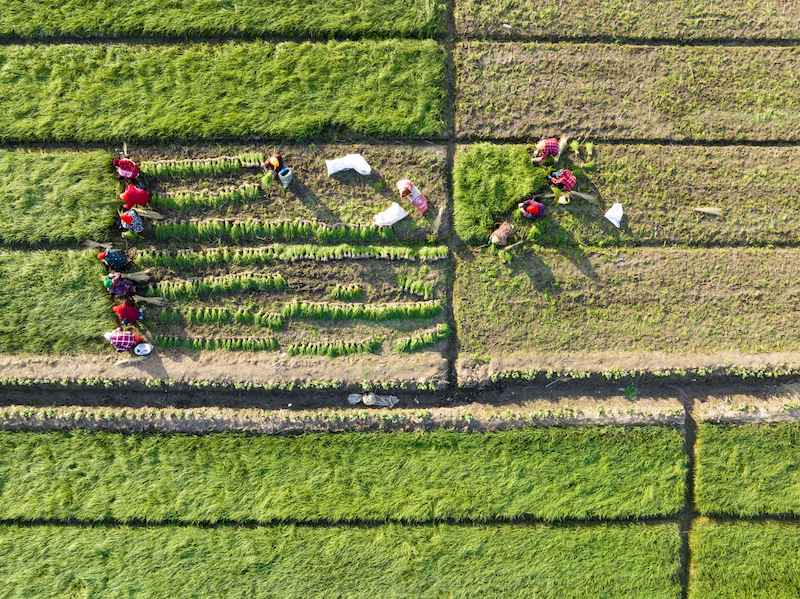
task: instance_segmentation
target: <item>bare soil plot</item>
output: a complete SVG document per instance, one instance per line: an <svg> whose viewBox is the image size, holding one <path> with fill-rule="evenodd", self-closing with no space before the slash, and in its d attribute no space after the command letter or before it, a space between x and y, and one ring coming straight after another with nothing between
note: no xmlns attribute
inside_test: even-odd
<svg viewBox="0 0 800 599"><path fill-rule="evenodd" d="M800 140L800 49L792 47L722 47L622 46L598 44L573 44L489 43L470 42L457 44L454 57L457 73L456 128L458 137L518 138L570 132L600 139L735 140Z"/></svg>
<svg viewBox="0 0 800 599"><path fill-rule="evenodd" d="M682 0L659 1L639 0L624 2L609 0L459 0L455 5L456 28L460 34L476 37L487 36L523 38L628 38L648 40L793 40L800 39L800 7L796 3L779 0L768 0L755 3L743 3L737 0L702 0L689 3Z"/></svg>
<svg viewBox="0 0 800 599"><path fill-rule="evenodd" d="M564 370L585 371L736 366L777 368L788 363L797 367L800 333L795 326L798 320L797 251L785 250L716 249L712 250L655 249L590 251L562 251L541 249L521 254L508 264L488 250L463 251L458 255L454 295L454 306L460 346L459 377L461 382L484 378L503 370L530 371Z"/></svg>

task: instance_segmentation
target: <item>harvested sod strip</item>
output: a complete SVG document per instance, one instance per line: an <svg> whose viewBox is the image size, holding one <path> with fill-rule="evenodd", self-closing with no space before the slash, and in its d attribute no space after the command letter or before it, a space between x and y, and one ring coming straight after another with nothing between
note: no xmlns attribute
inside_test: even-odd
<svg viewBox="0 0 800 599"><path fill-rule="evenodd" d="M422 36L440 33L444 27L443 18L444 2L440 0L365 0L308 0L301 2L282 0L265 3L258 0L246 0L233 3L220 0L165 2L161 0L147 0L129 4L91 0L70 0L63 2L28 2L24 0L8 0L0 17L0 35L19 38L48 39L63 37L98 37L149 36L167 37L243 35L326 36L332 35L409 36Z"/></svg>
<svg viewBox="0 0 800 599"><path fill-rule="evenodd" d="M585 528L514 525L465 527L449 525L406 527L391 525L364 528L283 526L249 529L225 528L70 528L46 526L0 528L0 551L5 557L0 566L4 589L12 597L65 597L79 592L91 596L112 597L142 595L154 598L190 596L202 589L204 595L237 598L333 596L340 597L395 597L416 596L581 598L589 596L638 597L674 599L681 595L677 576L680 541L676 524L636 525L597 525Z"/></svg>
<svg viewBox="0 0 800 599"><path fill-rule="evenodd" d="M110 300L103 290L100 277L104 270L92 252L62 251L0 252L0 353L19 352L71 353L101 348L104 343L102 333L116 327Z"/></svg>
<svg viewBox="0 0 800 599"><path fill-rule="evenodd" d="M650 367L649 355L680 355L690 361L698 355L718 355L720 364L736 363L739 354L759 354L767 352L797 352L800 348L800 320L797 305L800 252L790 250L719 249L715 250L655 249L620 250L540 249L522 250L506 264L501 255L488 250L465 250L458 256L454 295L454 308L462 353L484 362L493 357L521 353L516 368L523 371L542 366L544 357L576 355L587 370L602 364L613 369L619 352L638 356L639 367Z"/></svg>
<svg viewBox="0 0 800 599"><path fill-rule="evenodd" d="M388 42L268 43L264 42L154 46L98 45L4 46L0 51L0 140L66 140L85 141L266 136L302 138L332 130L371 135L431 136L443 133L444 52L434 41Z"/></svg>
<svg viewBox="0 0 800 599"><path fill-rule="evenodd" d="M0 519L53 519L208 522L227 521L424 521L446 519L511 519L526 516L556 520L566 518L618 518L673 515L680 509L683 500L685 465L681 433L676 428L648 427L537 428L489 434L433 433L374 433L310 434L297 437L246 436L227 434L200 436L164 435L130 436L107 433L0 433Z"/></svg>
<svg viewBox="0 0 800 599"><path fill-rule="evenodd" d="M455 5L456 26L459 33L477 37L489 35L498 37L567 38L619 37L640 39L709 40L747 39L762 40L800 40L800 5L780 0L769 0L748 4L735 0L704 0L688 3L682 0L654 2L647 0L635 0L622 3L615 0L460 0Z"/></svg>
<svg viewBox="0 0 800 599"><path fill-rule="evenodd" d="M477 43L457 44L454 57L457 71L456 125L458 137L483 136L501 138L534 137L566 131L602 139L735 140L800 140L800 48L750 47L623 46L596 44L575 44Z"/></svg>
<svg viewBox="0 0 800 599"><path fill-rule="evenodd" d="M110 171L110 156L107 152L24 151L0 150L0 243L13 244L65 243L90 239L106 239L114 222L117 185Z"/></svg>
<svg viewBox="0 0 800 599"><path fill-rule="evenodd" d="M689 597L693 599L704 599L711 596L717 599L738 599L746 597L750 599L790 599L800 595L800 560L798 550L800 543L800 528L796 523L774 522L716 522L701 518L694 525L690 535L690 542L692 559L689 586Z"/></svg>
<svg viewBox="0 0 800 599"><path fill-rule="evenodd" d="M594 245L656 245L673 244L697 246L724 245L776 245L800 243L800 214L797 209L796 190L800 185L800 150L796 148L768 148L630 145L595 145L594 167L579 184L581 191L590 192L596 187L597 201L576 199L566 206L557 205L552 199L546 199L547 217L534 223L518 216L517 203L534 192L548 189L532 162L526 145L475 144L458 148L455 161L454 190L456 231L463 240L478 244L485 244L489 235L503 218L511 218L518 229L517 238L528 238L547 246ZM627 219L621 232L604 219L604 213L615 201L623 204ZM708 207L720 209L719 217L693 210ZM497 206L497 216L490 210Z"/></svg>
<svg viewBox="0 0 800 599"><path fill-rule="evenodd" d="M800 494L796 491L800 485L800 456L797 449L800 438L800 424L794 423L732 425L717 425L704 423L699 426L698 435L696 496L698 508L702 513L744 516L755 516L763 514L800 514Z"/></svg>

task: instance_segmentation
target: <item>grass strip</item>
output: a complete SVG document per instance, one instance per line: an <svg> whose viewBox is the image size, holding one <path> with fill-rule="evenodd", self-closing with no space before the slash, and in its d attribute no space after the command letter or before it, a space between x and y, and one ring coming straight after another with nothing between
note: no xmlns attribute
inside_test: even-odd
<svg viewBox="0 0 800 599"><path fill-rule="evenodd" d="M464 597L526 597L576 599L589 596L673 599L679 596L678 568L680 539L675 525L607 525L579 528L504 525L467 527L447 525L408 527L389 525L368 528L279 526L264 528L89 528L8 526L0 528L0 550L7 558L0 563L0 573L8 597L60 598L81 593L94 597L146 596L155 599L192 596L200 589L208 596L257 599L270 597L303 598L314 596L359 597L445 596Z"/></svg>
<svg viewBox="0 0 800 599"><path fill-rule="evenodd" d="M214 522L222 520L371 521L389 520L415 522L443 519L479 520L530 516L543 519L665 516L677 513L683 502L685 463L681 432L671 427L629 427L544 428L486 434L434 433L370 433L310 434L294 437L221 434L197 436L96 433L0 433L0 518L13 519L145 520L150 521Z"/></svg>
<svg viewBox="0 0 800 599"><path fill-rule="evenodd" d="M543 200L547 207L547 218L533 223L517 216L516 203L545 186L542 171L531 164L527 148L523 145L476 144L459 148L455 160L454 174L455 226L460 238L471 243L483 244L500 221L510 218L517 230L516 239L528 239L550 247L678 244L695 246L732 245L764 246L800 243L800 214L796 209L795 192L800 183L800 151L796 147L764 148L635 145L595 145L594 168L580 184L580 190L588 192L595 186L599 200L574 199L568 206L560 206L550 199ZM623 203L627 219L621 231L612 226L603 216L613 202ZM715 217L695 211L698 207L713 207L721 210L721 216Z"/></svg>
<svg viewBox="0 0 800 599"><path fill-rule="evenodd" d="M696 521L690 534L690 543L692 559L689 592L690 599L699 599L710 597L717 599L769 599L797 597L800 590L800 563L797 548L800 543L800 528L796 523L774 522L717 522L702 518Z"/></svg>
<svg viewBox="0 0 800 599"><path fill-rule="evenodd" d="M206 298L214 296L252 292L282 291L288 288L287 280L280 274L257 275L245 274L205 277L192 280L164 280L157 282L151 291L151 295L157 295L169 299L187 299Z"/></svg>
<svg viewBox="0 0 800 599"><path fill-rule="evenodd" d="M14 252L0 251L0 353L32 352L37 353L68 353L100 349L105 343L101 334L116 327L110 301L101 284L100 277L104 270L92 252L64 251L50 251Z"/></svg>
<svg viewBox="0 0 800 599"><path fill-rule="evenodd" d="M434 136L444 132L444 50L434 41L418 41L408 45L395 41L371 42L277 43L258 42L242 43L143 46L105 45L3 46L0 55L0 140L91 141L139 140L266 136L304 139L333 129L365 135Z"/></svg>
<svg viewBox="0 0 800 599"><path fill-rule="evenodd" d="M371 338L366 340L355 342L349 341L327 342L306 342L288 345L286 349L287 353L292 356L307 355L324 355L332 358L361 353L376 353L381 350L383 342L381 338Z"/></svg>
<svg viewBox="0 0 800 599"><path fill-rule="evenodd" d="M395 351L402 353L410 353L436 344L445 339L449 338L451 334L449 326L445 323L436 325L435 329L399 339L395 342Z"/></svg>
<svg viewBox="0 0 800 599"><path fill-rule="evenodd" d="M754 4L746 5L737 0L700 0L689 3L679 0L654 3L648 0L633 0L623 3L613 0L459 0L455 7L456 26L459 33L473 36L590 38L595 37L628 38L647 40L730 40L800 40L800 5L776 0L764 0Z"/></svg>
<svg viewBox="0 0 800 599"><path fill-rule="evenodd" d="M304 221L264 221L253 219L243 221L214 220L206 221L186 221L167 223L157 223L153 226L155 238L159 241L204 242L227 242L240 243L260 241L281 242L316 241L324 243L347 242L364 242L387 241L395 238L392 228L369 225L333 225Z"/></svg>
<svg viewBox="0 0 800 599"><path fill-rule="evenodd" d="M456 128L458 136L480 136L496 138L536 138L544 134L558 134L565 131L598 139L650 139L728 141L735 140L800 141L800 47L694 47L661 45L651 47L630 45L491 43L457 43L454 56L457 71Z"/></svg>
<svg viewBox="0 0 800 599"><path fill-rule="evenodd" d="M88 239L103 240L108 238L116 213L114 201L118 192L116 182L110 171L110 154L103 152L0 150L0 243L27 245L31 244L76 242Z"/></svg>
<svg viewBox="0 0 800 599"><path fill-rule="evenodd" d="M800 497L797 492L800 482L800 457L797 453L797 447L800 440L800 426L796 423L729 425L704 424L698 428L696 497L698 508L702 513L741 516L756 516L764 514L800 514Z"/></svg>
<svg viewBox="0 0 800 599"><path fill-rule="evenodd" d="M301 3L290 0L276 0L267 5L259 0L239 0L234 4L218 0L186 1L165 3L161 0L145 0L129 5L93 0L68 0L59 2L31 3L25 0L6 0L0 20L0 36L47 40L68 37L96 38L152 36L183 39L189 36L258 36L267 35L308 37L353 36L431 36L445 31L443 19L446 3L440 0L385 1L373 0L307 0Z"/></svg>
<svg viewBox="0 0 800 599"><path fill-rule="evenodd" d="M267 338L187 338L171 336L157 336L154 343L161 349L185 349L195 351L244 351L249 352L276 351L279 346L277 339L271 337Z"/></svg>
<svg viewBox="0 0 800 599"><path fill-rule="evenodd" d="M535 248L518 252L508 263L503 255L488 249L462 253L458 258L454 290L454 309L462 352L486 359L513 352L552 353L591 353L582 364L588 369L598 353L645 352L707 355L730 351L750 354L800 351L800 320L786 317L796 311L800 253L796 250L738 249L657 249L559 250ZM520 362L520 370L533 366L530 362ZM729 364L726 356L720 366Z"/></svg>

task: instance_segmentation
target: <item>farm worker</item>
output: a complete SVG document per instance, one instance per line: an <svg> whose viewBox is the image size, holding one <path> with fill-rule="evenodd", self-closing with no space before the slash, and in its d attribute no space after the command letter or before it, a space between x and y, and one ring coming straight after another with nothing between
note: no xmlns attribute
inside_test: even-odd
<svg viewBox="0 0 800 599"><path fill-rule="evenodd" d="M140 170L134 161L126 158L121 158L112 160L112 165L115 169L119 177L125 179L135 179L140 175Z"/></svg>
<svg viewBox="0 0 800 599"><path fill-rule="evenodd" d="M557 158L560 154L560 143L558 139L554 138L547 138L539 141L535 147L535 153L533 161L537 163L540 163L550 157Z"/></svg>
<svg viewBox="0 0 800 599"><path fill-rule="evenodd" d="M531 198L523 202L518 205L524 217L531 219L538 219L543 217L545 213L545 205Z"/></svg>
<svg viewBox="0 0 800 599"><path fill-rule="evenodd" d="M122 194L118 198L124 202L123 207L124 210L130 210L136 206L146 206L150 201L151 197L150 192L133 184L128 184L126 188Z"/></svg>
<svg viewBox="0 0 800 599"><path fill-rule="evenodd" d="M129 230L136 234L143 232L144 228L144 222L134 208L120 214L120 225L122 229Z"/></svg>
<svg viewBox="0 0 800 599"><path fill-rule="evenodd" d="M119 327L111 332L105 333L104 337L108 340L117 352L123 352L130 351L135 347L144 341L144 338L129 327Z"/></svg>
<svg viewBox="0 0 800 599"><path fill-rule="evenodd" d="M127 299L122 303L114 306L112 309L116 314L122 325L134 324L143 318L143 311L139 309L131 299Z"/></svg>
<svg viewBox="0 0 800 599"><path fill-rule="evenodd" d="M396 183L397 188L400 193L401 198L408 198L413 206L423 215L428 211L428 200L409 179L402 179Z"/></svg>
<svg viewBox="0 0 800 599"><path fill-rule="evenodd" d="M572 191L576 187L577 180L574 174L568 169L561 169L550 174L548 178L549 182L563 191L568 192Z"/></svg>
<svg viewBox="0 0 800 599"><path fill-rule="evenodd" d="M99 253L97 257L104 265L114 271L122 271L128 266L129 262L127 255L124 251L115 249L109 249Z"/></svg>
<svg viewBox="0 0 800 599"><path fill-rule="evenodd" d="M273 153L269 158L264 165L264 169L273 171L276 174L280 172L285 166L283 158L281 154L277 153Z"/></svg>
<svg viewBox="0 0 800 599"><path fill-rule="evenodd" d="M513 232L512 226L508 222L504 222L490 235L490 242L494 245L503 246L507 245L509 238Z"/></svg>
<svg viewBox="0 0 800 599"><path fill-rule="evenodd" d="M103 277L103 284L110 294L117 297L124 297L133 294L136 290L136 284L132 281L126 278L120 273L113 273Z"/></svg>

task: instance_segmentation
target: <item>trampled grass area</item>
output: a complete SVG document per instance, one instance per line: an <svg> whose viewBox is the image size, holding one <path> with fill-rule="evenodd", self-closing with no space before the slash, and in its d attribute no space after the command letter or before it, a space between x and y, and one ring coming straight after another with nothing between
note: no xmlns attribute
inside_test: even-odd
<svg viewBox="0 0 800 599"><path fill-rule="evenodd" d="M800 217L796 208L795 191L800 185L800 151L796 148L763 148L641 145L595 145L594 169L579 183L579 190L600 195L596 201L574 199L569 206L559 206L552 200L544 200L548 209L547 218L532 226L515 219L520 231L516 239L530 237L541 245L567 247L579 244L599 246L620 245L778 245L800 243ZM518 201L547 186L532 163L525 145L476 144L459 148L455 162L454 191L456 231L462 239L483 245L500 219L490 219L483 227L474 227L473 203L484 213L489 205L504 205L508 217L515 213ZM615 201L623 204L627 219L621 232L604 219L604 213ZM719 208L723 214L719 217L693 211L701 207Z"/></svg>
<svg viewBox="0 0 800 599"><path fill-rule="evenodd" d="M702 513L742 516L754 516L762 514L800 514L800 456L797 449L800 438L800 425L793 423L772 424L724 425L701 424L698 431L696 496L698 508Z"/></svg>
<svg viewBox="0 0 800 599"><path fill-rule="evenodd" d="M28 2L24 0L8 0L0 17L0 35L23 38L48 39L66 36L75 37L163 36L169 37L239 35L289 35L319 37L334 35L407 36L424 36L437 34L444 30L444 2L440 0L383 1L317 0L298 2L291 0L278 0L268 3L257 0L245 0L234 3L218 0L164 2L160 0L147 0L130 4L93 0L69 0L61 2Z"/></svg>
<svg viewBox="0 0 800 599"><path fill-rule="evenodd" d="M103 290L100 277L104 270L92 251L54 251L12 252L0 251L0 348L0 353L30 352L43 353L68 353L102 348L105 343L101 334L116 327L110 299Z"/></svg>
<svg viewBox="0 0 800 599"><path fill-rule="evenodd" d="M692 561L688 595L692 599L704 599L710 597L717 599L792 599L800 596L800 567L798 549L800 545L800 528L797 524L780 522L718 522L702 519L695 523L690 536Z"/></svg>
<svg viewBox="0 0 800 599"><path fill-rule="evenodd" d="M635 0L622 3L615 0L460 0L455 4L456 26L459 33L474 36L488 35L497 36L570 38L617 37L645 39L705 40L710 39L800 39L800 5L779 0L767 0L749 4L734 0L702 0L689 3L682 0L654 2L647 0Z"/></svg>
<svg viewBox="0 0 800 599"><path fill-rule="evenodd" d="M5 46L0 49L0 140L87 141L270 136L290 138L305 138L334 130L367 135L434 136L444 132L444 51L435 41L410 42L394 41L269 44L265 42L152 46L103 45Z"/></svg>
<svg viewBox="0 0 800 599"><path fill-rule="evenodd" d="M677 599L681 593L677 577L680 541L676 524L655 525L609 525L578 528L515 525L463 527L442 525L419 527L386 526L363 528L313 528L284 526L252 529L128 528L0 527L0 575L7 598L62 597L83 594L94 597L146 596L153 599L197 595L238 598L333 596L342 597L403 597L412 596L580 598L594 596Z"/></svg>
<svg viewBox="0 0 800 599"><path fill-rule="evenodd" d="M487 136L497 138L537 137L543 134L559 134L563 131L591 136L597 139L739 140L800 140L800 47L739 47L629 46L594 44L570 44L488 43L472 42L457 44L454 57L457 72L456 129L459 136Z"/></svg>
<svg viewBox="0 0 800 599"><path fill-rule="evenodd" d="M0 433L0 481L7 481L0 490L0 519L76 519L87 520L215 522L220 520L277 521L427 521L436 519L475 520L529 516L546 519L675 515L683 503L685 463L680 430L665 427L534 429L489 434L435 433L373 433L311 434L298 437L244 436L231 434L200 436L146 436L80 433Z"/></svg>
<svg viewBox="0 0 800 599"><path fill-rule="evenodd" d="M665 352L671 354L712 354L718 352L762 353L800 350L800 320L786 316L796 312L799 252L791 250L725 249L703 250L663 249L605 250L557 250L536 248L521 251L507 264L492 250L465 250L458 256L454 295L454 305L461 351L482 359L517 351L543 355L571 352ZM522 361L520 369L531 368L532 363Z"/></svg>
<svg viewBox="0 0 800 599"><path fill-rule="evenodd" d="M109 236L116 212L117 184L110 171L110 154L102 151L84 152L0 150L0 243L15 244L63 243L90 239L101 240Z"/></svg>

